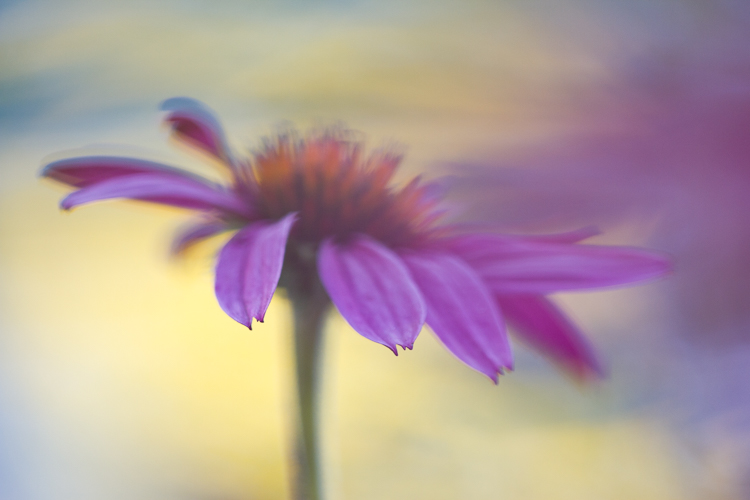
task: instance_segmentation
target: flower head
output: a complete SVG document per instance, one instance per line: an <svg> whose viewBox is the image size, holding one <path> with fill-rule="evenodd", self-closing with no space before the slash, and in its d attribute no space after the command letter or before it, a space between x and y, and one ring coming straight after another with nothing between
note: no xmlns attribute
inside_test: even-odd
<svg viewBox="0 0 750 500"><path fill-rule="evenodd" d="M292 131L265 142L251 158L241 159L231 152L219 123L205 106L191 99L177 98L165 101L166 121L174 137L212 157L227 168L228 184L222 185L173 167L140 159L102 156L65 159L45 166L43 175L77 188L60 202L64 209L99 200L125 198L185 208L198 212L198 218L175 238L173 250L178 254L195 243L225 231L237 231L218 254L215 289L219 305L232 318L250 328L254 319L261 322L277 285L299 291L306 284L319 283L347 322L360 334L393 350L400 346L411 349L425 322L446 347L463 362L494 380L514 364L506 330L507 321L525 341L579 376L603 373L600 365L585 337L545 295L555 292L617 286L645 281L664 275L669 269L669 260L655 253L632 248L579 245L580 241L595 233L588 229L550 236L515 236L471 230L443 222L438 189L417 179L397 189L390 182L402 157L388 150L365 155L362 143L344 129L330 129L300 137Z"/></svg>

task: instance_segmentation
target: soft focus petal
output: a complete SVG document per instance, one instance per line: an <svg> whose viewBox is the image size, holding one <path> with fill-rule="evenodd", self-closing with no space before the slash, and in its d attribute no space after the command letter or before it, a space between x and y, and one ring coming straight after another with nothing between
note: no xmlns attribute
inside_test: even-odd
<svg viewBox="0 0 750 500"><path fill-rule="evenodd" d="M514 294L544 294L559 291L610 287L647 281L666 275L671 269L670 260L661 254L634 248L550 243L525 239L510 240L493 238L483 235L472 235L455 239L449 248L468 262L495 293Z"/></svg>
<svg viewBox="0 0 750 500"><path fill-rule="evenodd" d="M183 228L179 231L173 240L171 250L172 255L180 255L195 244L205 239L209 238L222 232L228 230L227 224L219 220L202 220L194 222Z"/></svg>
<svg viewBox="0 0 750 500"><path fill-rule="evenodd" d="M411 349L425 321L425 308L423 300L406 267L399 257L383 245L368 237L360 236L353 240L341 245L329 240L324 241L319 250L318 267L321 280L333 302L341 314L356 331L365 337L388 347L395 353L397 345Z"/></svg>
<svg viewBox="0 0 750 500"><path fill-rule="evenodd" d="M216 267L215 292L220 306L227 314L238 322L250 328L253 317L261 323L279 281L289 232L296 219L296 214L290 214L275 223L259 222L248 226L238 232L221 250Z"/></svg>
<svg viewBox="0 0 750 500"><path fill-rule="evenodd" d="M243 216L251 216L250 209L246 203L233 193L217 185L177 173L143 173L114 178L91 185L73 192L62 200L61 207L67 210L79 205L95 201L117 198L127 198L198 210L208 210L215 209Z"/></svg>
<svg viewBox="0 0 750 500"><path fill-rule="evenodd" d="M487 225L456 224L452 226L458 231L469 232L456 237L448 238L448 246L459 251L465 251L472 255L482 255L491 252L494 247L522 242L571 244L577 243L602 233L596 226L587 226L567 232L544 234L508 234L491 232L492 228Z"/></svg>
<svg viewBox="0 0 750 500"><path fill-rule="evenodd" d="M209 108L202 103L194 99L183 97L167 99L161 105L161 109L169 112L164 120L170 127L172 135L178 140L184 142L205 152L228 164L232 164L232 156L228 146L223 129Z"/></svg>
<svg viewBox="0 0 750 500"><path fill-rule="evenodd" d="M91 156L65 159L53 162L43 168L41 175L69 185L80 188L115 178L137 174L152 173L190 177L200 180L199 177L182 170L159 163L133 158L105 156Z"/></svg>
<svg viewBox="0 0 750 500"><path fill-rule="evenodd" d="M485 286L469 266L456 257L446 253L408 253L401 255L425 300L427 312L427 323L449 350L465 363L497 382L497 374L506 369L512 369L513 363L511 350L500 312Z"/></svg>
<svg viewBox="0 0 750 500"><path fill-rule="evenodd" d="M555 305L543 296L531 295L497 295L496 299L507 321L521 339L533 348L553 359L580 379L590 376L603 376L604 371L589 342Z"/></svg>
<svg viewBox="0 0 750 500"><path fill-rule="evenodd" d="M578 229L566 232L549 234L529 235L525 236L525 239L534 242L561 243L567 243L571 244L580 242L591 237L601 234L601 232L596 226L586 226Z"/></svg>

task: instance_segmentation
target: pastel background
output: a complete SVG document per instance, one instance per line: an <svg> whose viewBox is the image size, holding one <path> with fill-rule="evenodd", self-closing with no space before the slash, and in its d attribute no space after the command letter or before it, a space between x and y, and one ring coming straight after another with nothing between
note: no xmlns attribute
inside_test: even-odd
<svg viewBox="0 0 750 500"><path fill-rule="evenodd" d="M594 243L639 244L673 254L677 273L666 281L628 290L559 297L608 362L609 379L581 387L516 342L517 369L495 386L451 357L426 330L411 351L397 356L359 336L335 313L330 317L326 349L324 424L328 488L332 499L724 500L750 498L750 230L750 9L745 2L673 0L396 1L65 1L0 1L0 500L231 500L287 498L291 396L289 304L277 293L263 325L249 332L222 313L213 297L211 245L178 262L168 258L169 236L184 221L182 212L135 203L107 202L62 214L56 206L64 190L37 177L42 162L83 152L116 152L204 170L199 161L169 144L159 124L158 102L180 94L200 99L217 111L235 148L246 151L289 120L301 127L342 122L367 134L371 146L397 141L407 147L402 176L452 174L459 184L451 203L475 208L466 217L499 221L509 231L563 230L594 223L606 231Z"/></svg>

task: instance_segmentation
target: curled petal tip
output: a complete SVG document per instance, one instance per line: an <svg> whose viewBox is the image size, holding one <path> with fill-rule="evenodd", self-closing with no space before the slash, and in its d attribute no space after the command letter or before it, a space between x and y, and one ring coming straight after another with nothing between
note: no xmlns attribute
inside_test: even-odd
<svg viewBox="0 0 750 500"><path fill-rule="evenodd" d="M208 154L225 163L233 164L232 156L222 126L216 118L212 110L202 103L194 99L183 97L179 97L165 100L159 108L168 113L164 120L170 129L172 137L201 151Z"/></svg>

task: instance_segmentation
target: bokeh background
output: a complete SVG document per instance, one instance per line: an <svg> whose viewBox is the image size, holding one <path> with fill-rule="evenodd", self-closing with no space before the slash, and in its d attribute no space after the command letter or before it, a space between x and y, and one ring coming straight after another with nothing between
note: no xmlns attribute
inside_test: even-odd
<svg viewBox="0 0 750 500"><path fill-rule="evenodd" d="M326 482L331 499L474 499L721 500L750 498L750 106L750 5L743 1L652 0L410 1L162 1L0 1L0 500L235 500L288 498L292 390L288 303L277 293L264 323L251 333L222 314L212 294L212 256L217 246L206 245L181 262L168 259L169 237L185 218L182 212L129 202L108 202L61 214L56 205L64 190L37 178L42 162L83 152L111 152L154 159L212 174L198 160L169 145L157 111L160 100L181 94L201 99L218 112L236 149L246 151L289 120L302 127L342 122L365 133L372 146L397 141L408 148L401 177L453 175L452 205L467 217L513 232L564 230L595 223L606 232L592 242L643 245L673 254L677 271L670 279L634 289L558 297L607 359L609 378L581 386L517 343L517 369L495 386L454 359L425 331L413 350L397 357L356 334L335 313L328 322L324 403Z"/></svg>

